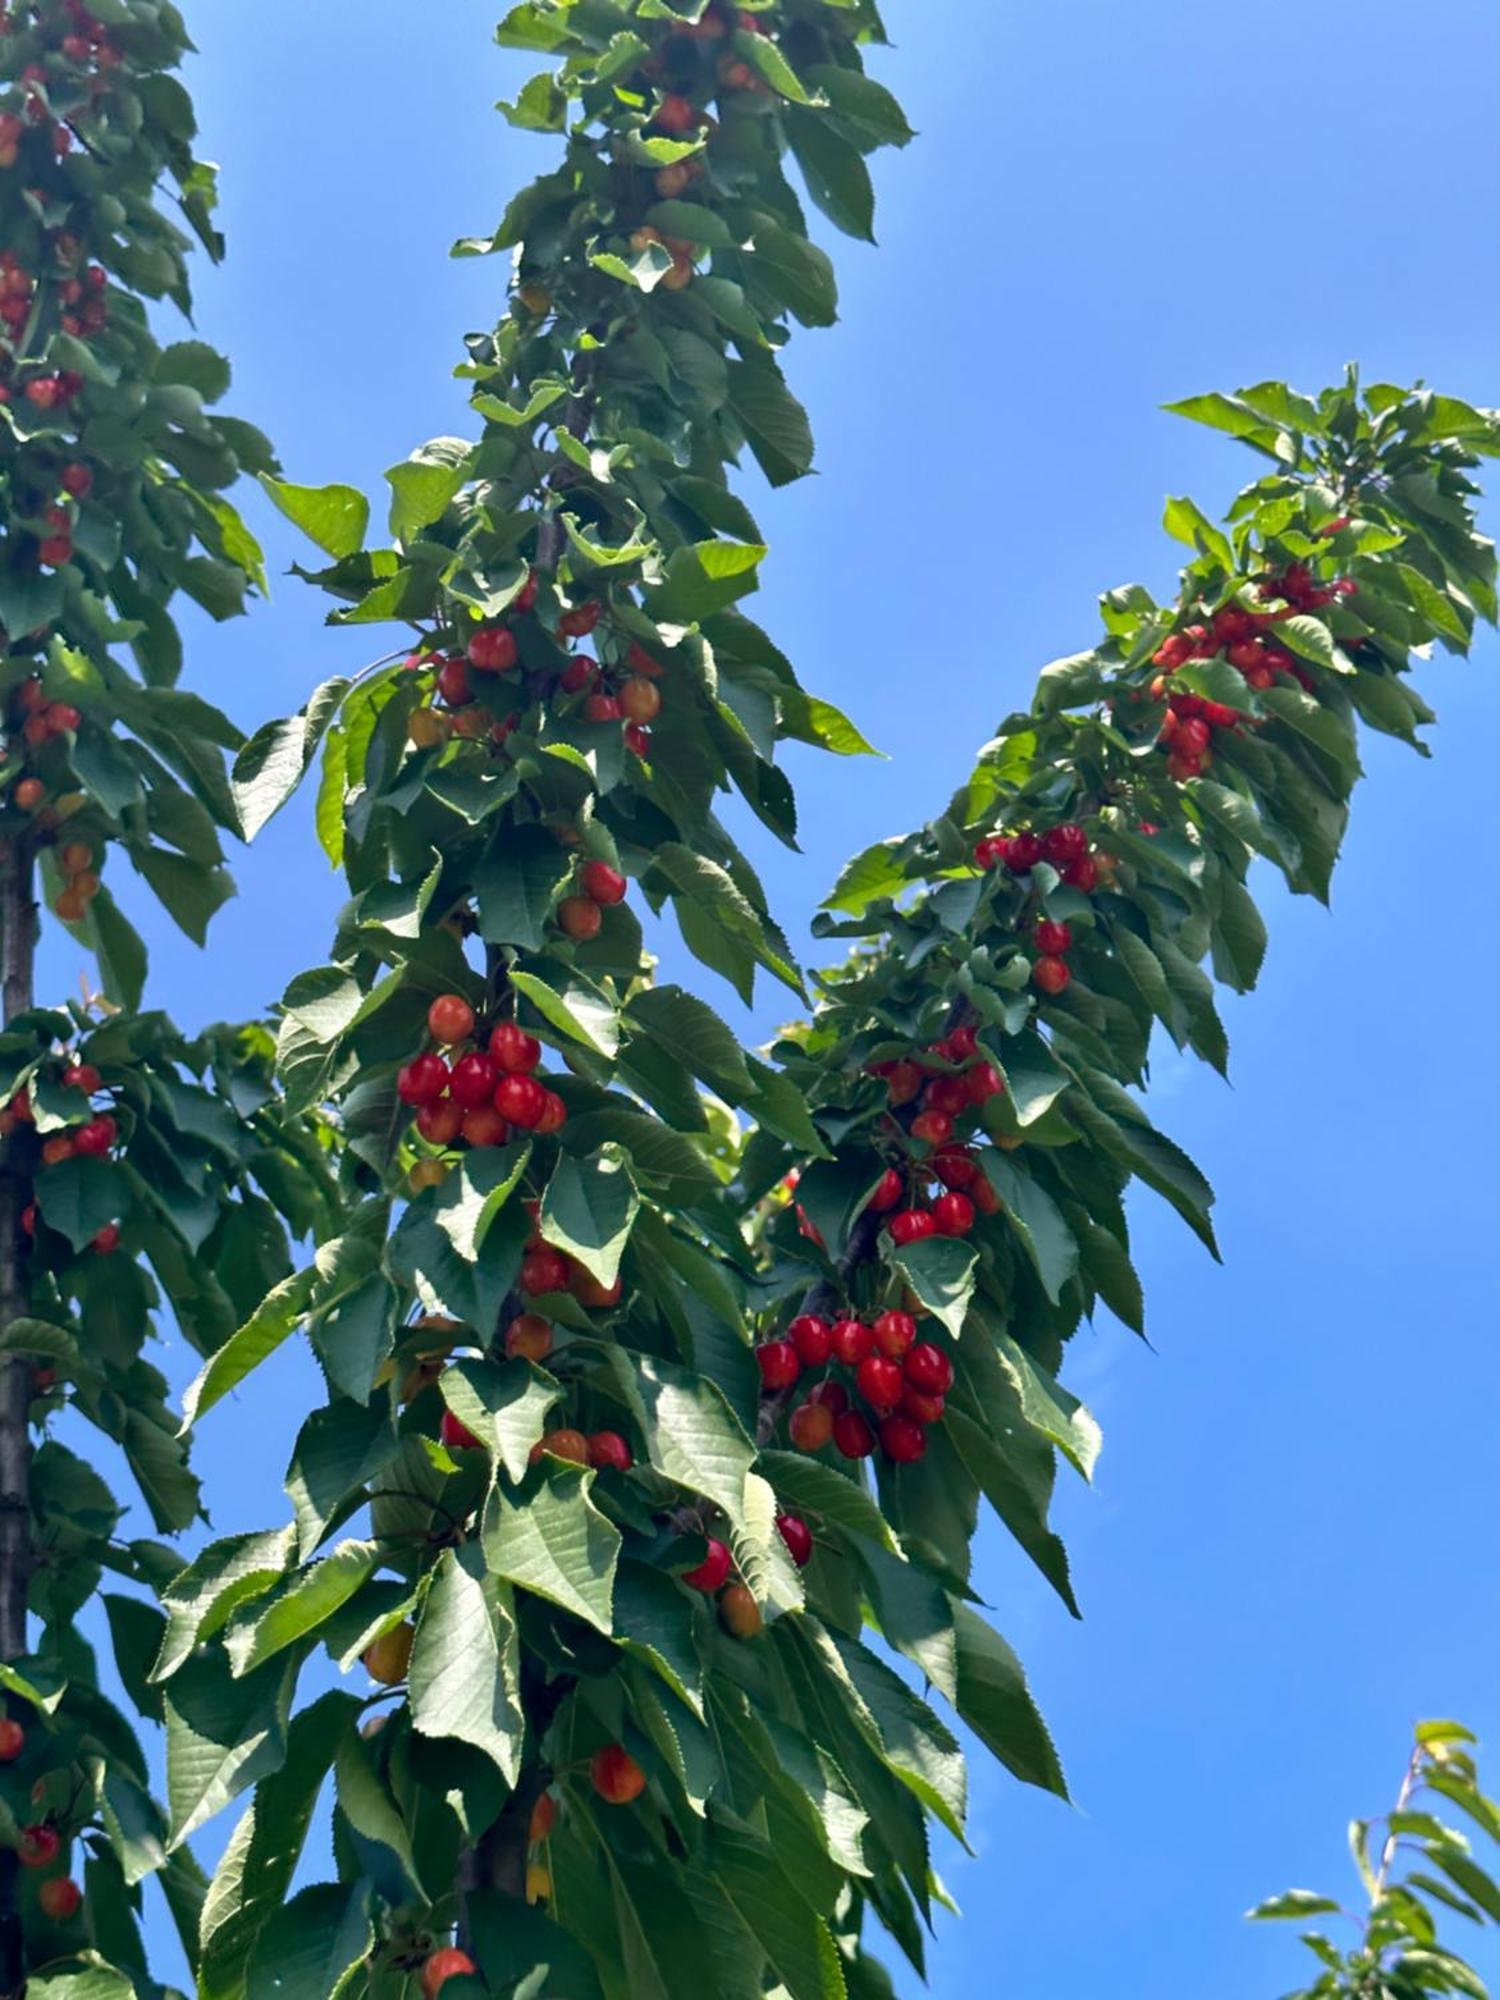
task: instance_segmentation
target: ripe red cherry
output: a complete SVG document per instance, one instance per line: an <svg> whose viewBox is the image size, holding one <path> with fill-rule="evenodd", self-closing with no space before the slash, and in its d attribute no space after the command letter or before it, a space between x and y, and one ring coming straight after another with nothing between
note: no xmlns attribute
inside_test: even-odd
<svg viewBox="0 0 1500 2000"><path fill-rule="evenodd" d="M1036 925L1035 940L1039 951L1047 955L1058 956L1066 954L1071 948L1073 940L1070 927L1064 923L1042 920Z"/></svg>
<svg viewBox="0 0 1500 2000"><path fill-rule="evenodd" d="M1175 747L1180 754L1186 757L1200 757L1212 745L1212 729L1209 723L1198 718L1190 718L1180 723L1174 741Z"/></svg>
<svg viewBox="0 0 1500 2000"><path fill-rule="evenodd" d="M521 1290L531 1296L547 1293L566 1292L568 1280L568 1266L565 1258L555 1249L545 1247L529 1253L523 1260L520 1273Z"/></svg>
<svg viewBox="0 0 1500 2000"><path fill-rule="evenodd" d="M23 1828L18 1837L16 1850L23 1865L34 1868L50 1865L60 1851L61 1843L59 1835L50 1824L36 1823Z"/></svg>
<svg viewBox="0 0 1500 2000"><path fill-rule="evenodd" d="M789 1420L788 1430L792 1443L803 1452L814 1453L824 1448L834 1434L837 1414L826 1402L809 1399L796 1409Z"/></svg>
<svg viewBox="0 0 1500 2000"><path fill-rule="evenodd" d="M540 1136L548 1136L562 1129L567 1119L567 1107L565 1101L553 1090L543 1089L544 1106L542 1115L533 1129Z"/></svg>
<svg viewBox="0 0 1500 2000"><path fill-rule="evenodd" d="M534 1130L546 1112L546 1091L536 1078L529 1075L511 1074L503 1077L494 1092L494 1108L508 1122L525 1130Z"/></svg>
<svg viewBox="0 0 1500 2000"><path fill-rule="evenodd" d="M720 1540L710 1537L707 1543L707 1553L704 1561L694 1569L683 1574L682 1581L690 1587L705 1594L714 1594L724 1585L730 1573L732 1562L729 1547Z"/></svg>
<svg viewBox="0 0 1500 2000"><path fill-rule="evenodd" d="M977 1052L977 1029L971 1025L964 1025L954 1030L947 1038L946 1053L949 1059L957 1063L971 1061Z"/></svg>
<svg viewBox="0 0 1500 2000"><path fill-rule="evenodd" d="M76 1915L83 1902L82 1890L75 1881L67 1877L55 1877L43 1882L38 1891L38 1902L44 1914L53 1922L67 1922Z"/></svg>
<svg viewBox="0 0 1500 2000"><path fill-rule="evenodd" d="M628 1442L621 1434L611 1431L601 1431L591 1435L589 1439L590 1464L596 1468L626 1473L632 1469L634 1462L633 1453Z"/></svg>
<svg viewBox="0 0 1500 2000"><path fill-rule="evenodd" d="M117 1134L116 1122L112 1116L102 1115L89 1121L79 1128L74 1137L75 1150L80 1154L90 1157L105 1157L115 1145Z"/></svg>
<svg viewBox="0 0 1500 2000"><path fill-rule="evenodd" d="M480 630L470 639L467 651L468 661L474 669L484 672L507 672L515 666L518 658L518 649L514 635L505 627Z"/></svg>
<svg viewBox="0 0 1500 2000"><path fill-rule="evenodd" d="M973 1201L965 1194L954 1191L946 1193L934 1202L932 1212L937 1233L945 1237L956 1238L967 1235L974 1225L975 1209Z"/></svg>
<svg viewBox="0 0 1500 2000"><path fill-rule="evenodd" d="M872 1330L874 1344L880 1354L887 1358L900 1359L911 1349L917 1334L917 1322L911 1314L903 1310L893 1310L882 1313L876 1320Z"/></svg>
<svg viewBox="0 0 1500 2000"><path fill-rule="evenodd" d="M644 760L649 756L652 745L652 732L642 724L630 722L625 725L623 736L625 747L635 756Z"/></svg>
<svg viewBox="0 0 1500 2000"><path fill-rule="evenodd" d="M454 1065L449 1086L452 1097L467 1110L490 1103L500 1080L499 1067L489 1056L478 1052L471 1052L463 1057Z"/></svg>
<svg viewBox="0 0 1500 2000"><path fill-rule="evenodd" d="M885 1418L878 1429L881 1448L887 1458L897 1464L912 1464L920 1461L926 1454L927 1438L923 1428L907 1417L893 1415Z"/></svg>
<svg viewBox="0 0 1500 2000"><path fill-rule="evenodd" d="M872 1409L882 1413L893 1411L899 1404L905 1385L901 1365L879 1353L868 1357L860 1363L856 1373L856 1382L860 1396Z"/></svg>
<svg viewBox="0 0 1500 2000"><path fill-rule="evenodd" d="M500 1069L508 1073L531 1073L538 1067L542 1056L541 1044L536 1038L509 1021L495 1027L489 1039L489 1053Z"/></svg>
<svg viewBox="0 0 1500 2000"><path fill-rule="evenodd" d="M619 702L614 696L602 693L590 694L584 704L583 713L586 721L601 724L621 721L623 717L623 711Z"/></svg>
<svg viewBox="0 0 1500 2000"><path fill-rule="evenodd" d="M1087 837L1082 827L1076 824L1064 824L1051 829L1042 838L1042 851L1044 858L1058 869L1081 858L1087 851Z"/></svg>
<svg viewBox="0 0 1500 2000"><path fill-rule="evenodd" d="M603 606L596 601L589 601L563 612L559 620L559 631L569 638L584 637L591 633L599 623L603 613Z"/></svg>
<svg viewBox="0 0 1500 2000"><path fill-rule="evenodd" d="M931 1214L923 1209L908 1209L893 1216L888 1226L893 1240L900 1247L936 1234L936 1226Z"/></svg>
<svg viewBox="0 0 1500 2000"><path fill-rule="evenodd" d="M111 1254L118 1249L121 1241L121 1232L118 1224L112 1222L102 1227L91 1240L91 1247L97 1254Z"/></svg>
<svg viewBox="0 0 1500 2000"><path fill-rule="evenodd" d="M971 1185L979 1170L978 1163L970 1153L960 1148L936 1154L929 1164L932 1172L949 1189L963 1189Z"/></svg>
<svg viewBox="0 0 1500 2000"><path fill-rule="evenodd" d="M484 1449L482 1441L470 1431L452 1411L445 1409L441 1417L440 1434L442 1443L447 1447L458 1449Z"/></svg>
<svg viewBox="0 0 1500 2000"><path fill-rule="evenodd" d="M1036 835L1028 831L1013 834L1005 844L1004 858L1010 871L1017 874L1029 872L1042 859L1043 847L1041 839Z"/></svg>
<svg viewBox="0 0 1500 2000"><path fill-rule="evenodd" d="M999 1071L992 1063L980 1063L966 1073L967 1091L971 1104L982 1104L995 1096L1004 1094L1006 1085Z"/></svg>
<svg viewBox="0 0 1500 2000"><path fill-rule="evenodd" d="M886 1213L896 1208L904 1197L905 1185L903 1177L896 1169L890 1168L884 1173L868 1203L868 1208L877 1213Z"/></svg>
<svg viewBox="0 0 1500 2000"><path fill-rule="evenodd" d="M510 1137L510 1129L507 1123L491 1105L481 1105L465 1111L460 1135L470 1147L496 1147L505 1145Z"/></svg>
<svg viewBox="0 0 1500 2000"><path fill-rule="evenodd" d="M936 1077L927 1086L924 1103L928 1111L955 1116L962 1112L968 1105L967 1079L964 1075Z"/></svg>
<svg viewBox="0 0 1500 2000"><path fill-rule="evenodd" d="M694 129L699 121L699 115L690 101L678 93L668 93L663 99L655 115L655 122L661 131L670 135L681 135Z"/></svg>
<svg viewBox="0 0 1500 2000"><path fill-rule="evenodd" d="M796 1349L789 1340L776 1340L761 1346L755 1351L763 1386L768 1391L776 1392L792 1386L800 1376L802 1364Z"/></svg>
<svg viewBox="0 0 1500 2000"><path fill-rule="evenodd" d="M644 677L634 677L627 680L620 689L619 700L623 715L630 722L643 725L651 723L660 713L662 706L662 695L652 680Z"/></svg>
<svg viewBox="0 0 1500 2000"><path fill-rule="evenodd" d="M93 1064L74 1064L65 1070L63 1080L66 1087L75 1088L91 1096L102 1088L102 1074Z"/></svg>
<svg viewBox="0 0 1500 2000"><path fill-rule="evenodd" d="M1085 893L1092 893L1098 885L1100 873L1098 863L1094 855L1086 855L1062 871L1064 880L1071 886Z"/></svg>
<svg viewBox="0 0 1500 2000"><path fill-rule="evenodd" d="M530 570L526 581L513 602L513 608L520 613L530 612L534 608L539 588L539 581L535 572Z"/></svg>
<svg viewBox="0 0 1500 2000"><path fill-rule="evenodd" d="M94 478L92 471L86 464L75 462L64 467L61 477L61 486L73 498L84 498L91 490Z"/></svg>
<svg viewBox="0 0 1500 2000"><path fill-rule="evenodd" d="M925 1080L923 1072L915 1062L901 1061L891 1065L886 1075L890 1104L899 1107L914 1100L922 1090Z"/></svg>
<svg viewBox="0 0 1500 2000"><path fill-rule="evenodd" d="M454 657L444 661L437 674L436 684L439 695L451 707L465 706L474 700L474 692L469 673L468 663L462 658Z"/></svg>
<svg viewBox="0 0 1500 2000"><path fill-rule="evenodd" d="M10 1763L20 1756L26 1741L26 1733L23 1727L12 1718L0 1718L0 1763Z"/></svg>
<svg viewBox="0 0 1500 2000"><path fill-rule="evenodd" d="M428 1029L434 1040L444 1045L451 1046L467 1041L473 1033L476 1023L475 1011L462 996L450 993L436 998L429 1009L427 1020Z"/></svg>
<svg viewBox="0 0 1500 2000"><path fill-rule="evenodd" d="M870 1456L875 1448L875 1437L871 1427L863 1415L853 1411L845 1411L834 1420L833 1441L840 1454L847 1459L862 1459Z"/></svg>
<svg viewBox="0 0 1500 2000"><path fill-rule="evenodd" d="M581 880L585 894L597 905L611 906L621 903L627 894L628 884L625 876L601 860L593 860L584 865Z"/></svg>
<svg viewBox="0 0 1500 2000"><path fill-rule="evenodd" d="M450 1075L448 1066L441 1057L432 1052L418 1057L399 1072L397 1082L398 1094L406 1105L417 1107L434 1103L448 1090Z"/></svg>
<svg viewBox="0 0 1500 2000"><path fill-rule="evenodd" d="M1071 971L1065 960L1054 956L1043 956L1037 960L1033 970L1033 980L1037 987L1050 996L1060 995L1071 982Z"/></svg>
<svg viewBox="0 0 1500 2000"><path fill-rule="evenodd" d="M441 1147L452 1146L461 1135L465 1113L451 1098L445 1097L435 1103L426 1104L419 1110L416 1121L417 1128L422 1137L432 1144Z"/></svg>
<svg viewBox="0 0 1500 2000"><path fill-rule="evenodd" d="M777 1517L776 1527L797 1568L805 1568L811 1560L814 1549L814 1540L811 1532L804 1521L795 1516L783 1514Z"/></svg>
<svg viewBox="0 0 1500 2000"><path fill-rule="evenodd" d="M849 1394L840 1381L830 1379L820 1383L811 1390L807 1398L808 1403L824 1407L836 1416L849 1407Z"/></svg>
<svg viewBox="0 0 1500 2000"><path fill-rule="evenodd" d="M912 1348L905 1358L904 1373L907 1384L922 1394L944 1396L951 1390L954 1379L954 1370L950 1358L943 1349L932 1343L922 1343Z"/></svg>
<svg viewBox="0 0 1500 2000"><path fill-rule="evenodd" d="M1003 1205L1001 1198L986 1174L979 1173L971 1185L971 1197L978 1211L985 1216L993 1216L1001 1212Z"/></svg>
<svg viewBox="0 0 1500 2000"><path fill-rule="evenodd" d="M954 1119L946 1112L933 1110L921 1113L913 1121L910 1129L913 1137L925 1143L935 1146L945 1145L953 1136Z"/></svg>
<svg viewBox="0 0 1500 2000"><path fill-rule="evenodd" d="M570 661L559 677L559 686L566 694L577 694L593 687L597 680L599 672L598 662L588 655L579 655Z"/></svg>
<svg viewBox="0 0 1500 2000"><path fill-rule="evenodd" d="M832 1329L827 1321L812 1315L800 1315L792 1321L786 1333L804 1367L821 1367L828 1363L832 1350Z"/></svg>
<svg viewBox="0 0 1500 2000"><path fill-rule="evenodd" d="M644 1771L621 1745L614 1744L598 1750L591 1760L590 1771L591 1781L596 1792L605 1802L616 1805L629 1804L641 1795L647 1783Z"/></svg>
<svg viewBox="0 0 1500 2000"><path fill-rule="evenodd" d="M424 1963L421 1974L421 1983L424 2000L437 2000L446 1981L456 1977L476 1974L478 1969L475 1962L466 1951L456 1947L445 1947L431 1955Z"/></svg>
<svg viewBox="0 0 1500 2000"><path fill-rule="evenodd" d="M854 1367L874 1350L875 1334L872 1328L851 1317L835 1322L831 1334L831 1345L834 1358L844 1366Z"/></svg>
<svg viewBox="0 0 1500 2000"><path fill-rule="evenodd" d="M946 1406L944 1397L927 1395L908 1386L903 1396L899 1409L899 1414L924 1427L929 1427L942 1421Z"/></svg>
<svg viewBox="0 0 1500 2000"><path fill-rule="evenodd" d="M600 904L586 896L569 896L558 905L557 920L564 933L577 940L588 941L598 936L602 927L603 918Z"/></svg>

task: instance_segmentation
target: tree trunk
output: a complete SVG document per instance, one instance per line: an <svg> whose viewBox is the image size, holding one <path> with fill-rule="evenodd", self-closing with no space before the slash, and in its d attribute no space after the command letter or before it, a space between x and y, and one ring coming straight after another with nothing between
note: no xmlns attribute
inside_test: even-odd
<svg viewBox="0 0 1500 2000"><path fill-rule="evenodd" d="M27 1602L31 1557L29 1493L31 1368L25 1357L0 1357L0 1659L10 1662L28 1652ZM33 1005L37 913L34 898L34 853L25 838L0 841L0 996L6 1025ZM32 1197L29 1171L15 1163L22 1146L12 1139L0 1151L0 1332L27 1312L22 1216ZM14 1852L5 1852L0 1865L0 1992L6 2000L19 2000L26 1987L24 1942L15 1903L17 1870Z"/></svg>

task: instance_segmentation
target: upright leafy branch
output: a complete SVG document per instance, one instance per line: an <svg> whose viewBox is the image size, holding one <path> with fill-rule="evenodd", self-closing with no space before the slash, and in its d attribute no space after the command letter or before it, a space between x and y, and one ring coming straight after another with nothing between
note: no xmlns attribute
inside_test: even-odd
<svg viewBox="0 0 1500 2000"><path fill-rule="evenodd" d="M831 267L809 241L787 166L840 227L869 232L868 152L907 128L861 61L880 24L861 4L539 0L508 15L500 37L556 58L506 109L514 123L565 136L564 156L472 250L511 249L516 273L502 324L468 343L479 442L439 439L390 472L392 548L366 548L367 503L349 487L269 486L323 550L338 622L406 621L415 647L256 733L234 769L243 822L264 823L323 752L317 826L351 890L328 963L295 979L282 1005L278 1064L292 1110L332 1107L343 1133L344 1227L211 1355L189 1399L197 1419L305 1327L331 1392L303 1425L286 1478L294 1524L213 1544L168 1584L162 1653L174 1843L254 1787L202 1914L201 1991L571 1995L889 1993L864 1933L879 1923L920 1970L934 1899L928 1822L964 1830L964 1763L918 1676L1022 1779L1062 1793L1062 1770L1013 1652L973 1607L969 1548L984 1497L1071 1606L1067 1558L1047 1519L1057 1452L1089 1471L1098 1427L1058 1379L1067 1338L1099 1302L1141 1326L1123 1199L1133 1178L1165 1195L1212 1248L1211 1189L1138 1103L1155 1028L1225 1066L1212 977L1251 987L1266 938L1245 878L1260 853L1297 889L1325 895L1358 768L1355 719L1414 741L1426 714L1409 670L1433 640L1460 650L1494 605L1494 553L1473 529L1471 467L1500 446L1496 417L1445 398L1347 383L1311 400L1275 384L1186 406L1259 450L1269 466L1220 528L1184 500L1167 517L1193 558L1170 604L1135 586L1106 596L1101 644L1046 671L1032 709L1009 719L945 814L849 865L821 930L853 947L768 1063L693 993L655 983L631 901L673 914L696 957L748 994L758 968L803 989L752 869L713 809L729 785L784 839L796 821L773 751L784 736L861 747L739 607L767 550L728 473L746 450L776 484L807 468L811 438L777 361L789 324L832 317ZM333 1879L290 1892L317 1797L334 1781ZM295 1710L298 1675L317 1647L375 1684Z"/></svg>
<svg viewBox="0 0 1500 2000"><path fill-rule="evenodd" d="M1323 1915L1346 1919L1361 1932L1354 1944L1344 1947L1321 1930L1303 1932L1302 1940L1321 1968L1315 1981L1286 2000L1426 2000L1432 1995L1460 1994L1488 2000L1488 1988L1471 1965L1439 1938L1440 1922L1454 1912L1476 1926L1500 1922L1500 1886L1474 1853L1474 1833L1484 1849L1500 1841L1500 1808L1480 1790L1470 1731L1454 1721L1421 1722L1394 1809L1383 1817L1351 1823L1350 1841L1368 1906L1359 1914L1316 1892L1295 1889L1263 1902L1248 1913L1251 1919L1303 1921ZM1463 1816L1463 1824L1453 1824L1453 1808Z"/></svg>
<svg viewBox="0 0 1500 2000"><path fill-rule="evenodd" d="M0 1994L18 1996L42 1964L49 1996L156 1994L138 1925L143 1882L158 1872L175 1919L192 1940L204 1883L188 1855L166 1855L166 1827L133 1726L102 1692L93 1644L77 1623L91 1599L102 1607L119 1677L144 1717L160 1721L160 1699L144 1682L163 1621L144 1596L181 1567L171 1547L123 1528L125 1510L92 1464L52 1432L64 1412L86 1421L124 1455L155 1531L176 1534L199 1519L198 1487L147 1343L163 1305L204 1351L222 1341L291 1266L289 1238L323 1226L334 1188L314 1122L283 1120L265 1030L221 1028L189 1041L161 1014L140 1011L147 957L138 933L102 881L107 859L121 852L176 921L195 939L229 891L219 833L239 829L224 759L243 739L216 708L176 685L183 651L169 606L184 591L217 618L237 613L262 567L255 543L224 494L243 469L270 469L270 447L249 424L208 413L230 379L223 359L193 338L161 346L147 318L151 300L189 309L186 226L216 255L213 172L193 158L193 109L173 72L189 44L179 13L163 0L15 0L0 12L0 974L0 1690ZM34 986L40 898L98 962L103 992L67 1007L40 1006ZM83 1888L69 1871L75 1842L86 1853ZM133 1588L96 1596L106 1573Z"/></svg>

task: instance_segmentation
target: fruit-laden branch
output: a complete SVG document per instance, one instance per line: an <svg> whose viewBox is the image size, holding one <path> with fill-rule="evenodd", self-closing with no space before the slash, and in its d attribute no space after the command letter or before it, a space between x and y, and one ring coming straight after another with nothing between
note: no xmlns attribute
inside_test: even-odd
<svg viewBox="0 0 1500 2000"><path fill-rule="evenodd" d="M867 151L906 128L861 64L874 13L815 0L736 11L543 1L512 12L501 35L558 56L508 115L567 138L563 164L515 200L489 247L515 251L516 283L503 324L468 347L480 442L439 441L391 472L393 549L365 549L368 508L349 488L272 488L328 553L340 620L411 619L422 637L406 668L322 688L304 714L259 732L235 770L245 819L263 821L325 743L319 831L352 890L330 957L285 994L279 1060L292 1106L335 1105L347 1137L345 1230L213 1355L190 1399L198 1417L303 1325L331 1390L302 1428L286 1478L296 1528L216 1543L168 1587L164 1682L177 1839L253 1780L215 1764L209 1717L241 1705L265 1722L263 1773L207 1907L202 1978L213 1991L284 1979L295 1954L438 1990L452 1975L606 2000L704 1983L726 1993L882 1991L863 1933L878 1922L919 1967L932 1906L930 1822L963 1831L966 1778L952 1731L864 1636L870 1625L1019 1777L1061 1792L1059 1763L1013 1653L970 1604L971 1539L986 1498L1071 1606L1073 1586L1048 1514L1057 1451L1088 1470L1098 1430L1057 1378L1067 1337L1098 1301L1141 1323L1122 1200L1132 1177L1163 1191L1211 1243L1206 1182L1137 1103L1155 1026L1223 1061L1209 973L1253 984L1265 935L1244 880L1252 852L1269 854L1297 888L1325 889L1356 769L1353 716L1413 736L1408 653L1493 613L1493 555L1471 530L1469 450L1495 447L1495 419L1451 401L1344 387L1313 403L1272 386L1201 405L1271 463L1223 532L1183 501L1168 516L1195 556L1176 604L1112 592L1101 647L1053 668L942 818L852 864L825 929L857 947L770 1065L692 993L654 983L633 904L674 912L691 950L746 993L758 966L801 988L752 869L713 809L731 786L784 838L796 824L774 751L785 735L859 747L738 606L766 551L727 470L743 447L778 481L805 467L811 442L777 363L791 317L831 317L831 280L785 168L836 221L867 221ZM289 1894L298 1841L331 1774L336 1879ZM287 1725L297 1673L316 1644L383 1692L332 1694ZM513 1865L525 1806L527 1909L475 1864L494 1828Z"/></svg>

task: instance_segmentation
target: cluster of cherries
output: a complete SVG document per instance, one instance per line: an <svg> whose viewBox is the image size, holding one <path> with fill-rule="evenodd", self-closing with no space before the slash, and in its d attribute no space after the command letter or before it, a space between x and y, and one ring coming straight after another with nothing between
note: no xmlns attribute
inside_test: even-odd
<svg viewBox="0 0 1500 2000"><path fill-rule="evenodd" d="M406 663L412 672L432 672L437 703L416 707L408 721L408 738L417 748L436 748L452 736L504 745L520 721L519 709L498 720L479 699L474 676L502 678L520 672L520 644L509 622L484 626L473 633L463 654L417 653ZM623 669L608 673L595 658L581 654L571 658L556 682L563 696L582 697L581 714L587 723L622 723L625 747L644 759L651 749L650 725L660 713L663 698L655 683L663 669L637 642L631 642ZM604 607L593 599L563 610L556 627L560 638L571 641L591 635L604 616ZM533 572L510 609L523 615L535 609L539 583Z"/></svg>
<svg viewBox="0 0 1500 2000"><path fill-rule="evenodd" d="M977 1213L996 1214L999 1202L971 1152L954 1143L960 1121L1006 1090L1002 1074L979 1052L976 1029L966 1024L913 1057L869 1064L869 1073L884 1079L893 1111L915 1106L906 1134L932 1150L920 1161L906 1170L888 1167L867 1203L872 1212L889 1218L885 1225L898 1247L933 1236L963 1237L973 1228ZM911 1197L914 1178L939 1183L947 1191L925 1206ZM804 1233L813 1234L803 1215Z"/></svg>
<svg viewBox="0 0 1500 2000"><path fill-rule="evenodd" d="M21 1865L31 1869L51 1868L62 1851L62 1837L57 1827L48 1819L21 1827L15 1837L14 1848ZM67 1875L53 1875L40 1884L37 1899L41 1910L51 1921L61 1923L71 1920L82 1906L83 1896L79 1885ZM0 1718L0 1765L12 1764L21 1757L27 1745L27 1731L14 1717L4 1716Z"/></svg>
<svg viewBox="0 0 1500 2000"><path fill-rule="evenodd" d="M794 1318L783 1336L764 1343L756 1350L764 1394L775 1397L787 1394L811 1371L827 1371L791 1413L787 1426L792 1443L801 1451L816 1454L831 1443L843 1458L861 1461L879 1449L894 1464L914 1464L926 1454L928 1429L942 1420L955 1373L949 1355L933 1342L918 1342L916 1317L904 1310L888 1310L869 1323L849 1316L833 1322L809 1313Z"/></svg>
<svg viewBox="0 0 1500 2000"><path fill-rule="evenodd" d="M117 1122L111 1111L100 1111L89 1104L87 1117L59 1131L52 1132L41 1142L40 1155L42 1167L55 1166L73 1158L107 1159L114 1151L119 1139ZM0 1111L0 1139L7 1138L20 1128L35 1126L35 1112L28 1089L22 1088ZM63 1085L92 1099L104 1088L100 1072L91 1064L67 1061L62 1076ZM120 1247L120 1228L115 1222L103 1226L91 1240L91 1250L108 1255ZM37 1206L33 1201L23 1209L20 1220L26 1235L34 1239L40 1220Z"/></svg>
<svg viewBox="0 0 1500 2000"><path fill-rule="evenodd" d="M568 1116L562 1099L534 1075L543 1057L540 1041L511 1022L501 1022L490 1032L486 1048L464 1047L474 1040L478 1024L474 1009L461 995L449 993L434 1000L427 1015L428 1031L441 1050L423 1051L399 1071L396 1088L403 1103L416 1110L416 1129L424 1140L443 1151L457 1146L494 1147L508 1143L513 1130L547 1135L559 1131ZM410 1177L414 1191L443 1184L448 1169L440 1159L419 1160Z"/></svg>

